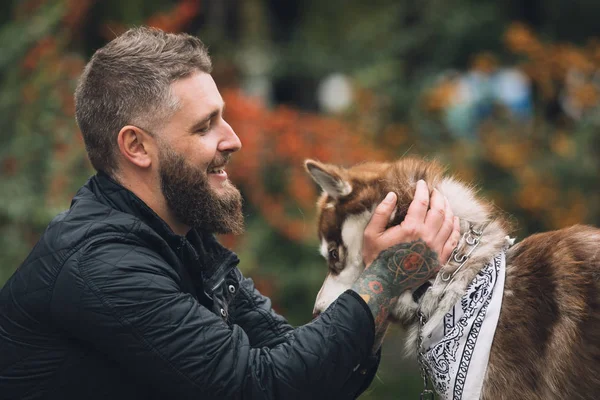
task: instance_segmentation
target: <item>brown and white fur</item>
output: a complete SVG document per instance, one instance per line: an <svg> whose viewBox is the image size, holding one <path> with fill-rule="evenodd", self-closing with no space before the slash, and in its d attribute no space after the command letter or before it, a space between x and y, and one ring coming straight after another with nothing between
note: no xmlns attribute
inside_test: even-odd
<svg viewBox="0 0 600 400"><path fill-rule="evenodd" d="M502 307L492 347L481 397L486 400L511 399L600 399L600 229L578 225L560 230L532 235L510 248L506 254L506 275ZM316 300L315 313L322 312L343 292L351 287L364 268L361 252L363 232L375 208L390 190L398 195L397 208L391 218L390 225L399 224L405 216L419 179L424 179L432 190L435 186L448 200L453 212L461 221L461 235L470 225L486 226L480 244L449 286L439 284L439 278L431 281L433 285L420 300L421 311L430 318L423 328L423 336L428 335L450 309L464 294L467 286L483 266L505 246L509 227L502 215L491 203L477 196L474 188L444 174L438 164L415 158L405 158L391 163L365 163L347 169L310 160L306 161L306 169L324 191L318 201L318 229L322 255L328 260L329 272ZM407 329L407 349L415 353L417 344L417 304L408 290L399 300L390 318Z"/></svg>

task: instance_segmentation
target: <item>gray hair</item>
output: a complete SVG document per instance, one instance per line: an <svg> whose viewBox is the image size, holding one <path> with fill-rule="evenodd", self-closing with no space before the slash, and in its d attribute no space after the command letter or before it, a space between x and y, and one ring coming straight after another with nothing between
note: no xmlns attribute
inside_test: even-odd
<svg viewBox="0 0 600 400"><path fill-rule="evenodd" d="M146 126L156 130L178 109L178 102L171 92L171 84L175 81L191 75L197 71L211 73L212 65L207 49L200 39L184 33L178 34L166 33L158 29L139 27L127 31L96 51L84 69L75 92L75 109L76 119L83 136L88 156L94 168L113 176L118 172L117 158L118 150L117 137L121 128L129 124L142 128Z"/></svg>

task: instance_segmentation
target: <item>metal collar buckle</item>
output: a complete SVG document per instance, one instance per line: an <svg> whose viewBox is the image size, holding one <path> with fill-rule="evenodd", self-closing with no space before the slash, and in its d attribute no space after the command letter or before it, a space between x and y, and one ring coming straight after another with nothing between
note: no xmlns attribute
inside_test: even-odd
<svg viewBox="0 0 600 400"><path fill-rule="evenodd" d="M463 249L469 246L468 252L459 254L459 245L454 249L448 261L442 270L452 262L459 264L457 268L452 272L440 271L440 277L443 282L450 282L454 277L458 273L468 260L473 252L480 243L480 239L487 224L483 225L478 231L471 223L469 229L462 237L459 243L463 242L466 244L460 249Z"/></svg>

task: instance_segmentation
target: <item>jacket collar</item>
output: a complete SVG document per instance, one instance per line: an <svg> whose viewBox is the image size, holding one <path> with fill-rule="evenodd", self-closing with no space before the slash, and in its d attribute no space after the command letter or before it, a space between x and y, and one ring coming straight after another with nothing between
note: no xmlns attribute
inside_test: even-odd
<svg viewBox="0 0 600 400"><path fill-rule="evenodd" d="M230 270L231 266L235 267L239 261L236 254L219 244L213 234L193 228L186 236L177 235L161 217L135 194L121 185L103 172L99 172L90 178L84 187L91 191L100 202L114 209L137 217L165 240L169 246L181 259L185 265L199 265L205 278L214 277L216 281L224 273L224 269ZM79 198L79 193L73 200Z"/></svg>

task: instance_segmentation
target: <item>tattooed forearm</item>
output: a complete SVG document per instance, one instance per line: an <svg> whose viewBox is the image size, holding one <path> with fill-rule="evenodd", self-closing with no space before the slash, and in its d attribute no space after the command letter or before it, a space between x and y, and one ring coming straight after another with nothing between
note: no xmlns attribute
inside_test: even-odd
<svg viewBox="0 0 600 400"><path fill-rule="evenodd" d="M375 320L376 335L375 350L378 348L388 326L387 319L391 308L401 293L409 289L414 289L427 281L439 268L438 255L427 246L424 241L418 240L414 242L398 244L382 252L363 272L352 288L365 300L372 312Z"/></svg>

